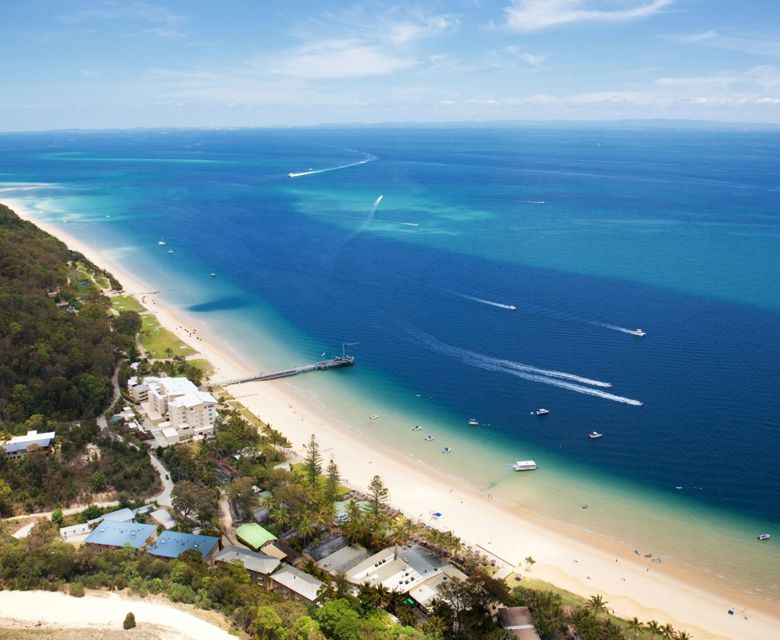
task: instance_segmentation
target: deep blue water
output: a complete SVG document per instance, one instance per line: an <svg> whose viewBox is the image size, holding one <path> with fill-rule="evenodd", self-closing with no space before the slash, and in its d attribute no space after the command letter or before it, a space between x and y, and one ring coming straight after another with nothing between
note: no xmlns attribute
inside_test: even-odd
<svg viewBox="0 0 780 640"><path fill-rule="evenodd" d="M69 231L133 250L125 262L169 279L201 283L174 293L196 313L231 313L259 325L270 308L299 338L290 351L308 359L345 341L358 341L359 366L347 375L387 380L407 390L410 406L420 393L434 406L465 417L478 416L486 431L527 442L623 480L667 492L679 485L696 489L691 499L780 523L780 400L780 372L780 133L523 129L376 129L314 130L158 131L0 135L0 183L51 183L33 192L55 221L71 218ZM375 155L367 164L290 179L286 174L343 165ZM540 405L552 410L542 425L527 414ZM644 403L640 406L580 392L584 389ZM647 330L643 339L598 324ZM161 237L177 252L171 257L156 245ZM606 435L595 444L583 436L593 429ZM606 388L573 379L574 375L613 385ZM566 378L537 373L527 367L566 373ZM517 307L508 310L476 299ZM19 198L32 192L6 192Z"/></svg>

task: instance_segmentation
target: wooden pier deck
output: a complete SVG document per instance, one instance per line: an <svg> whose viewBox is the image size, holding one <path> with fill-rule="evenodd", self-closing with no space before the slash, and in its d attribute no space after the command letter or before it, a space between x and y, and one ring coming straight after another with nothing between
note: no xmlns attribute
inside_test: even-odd
<svg viewBox="0 0 780 640"><path fill-rule="evenodd" d="M261 372L255 375L221 381L217 381L213 383L216 386L227 386L255 381L263 381L274 380L293 376L313 371L324 370L349 366L353 366L355 362L355 356L343 355L334 358L320 361L315 363L292 368L280 371L268 373Z"/></svg>

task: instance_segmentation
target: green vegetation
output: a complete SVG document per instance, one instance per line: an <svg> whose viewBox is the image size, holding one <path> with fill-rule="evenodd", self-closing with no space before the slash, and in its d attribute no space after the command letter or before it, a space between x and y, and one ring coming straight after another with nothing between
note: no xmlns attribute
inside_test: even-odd
<svg viewBox="0 0 780 640"><path fill-rule="evenodd" d="M145 309L132 295L126 294L122 294L111 297L111 304L113 309L118 312L125 311L134 311L138 313L145 311Z"/></svg>
<svg viewBox="0 0 780 640"><path fill-rule="evenodd" d="M162 326L154 315L150 314L142 314L142 326L140 334L140 340L142 345L150 357L159 359L170 358L177 355L184 357L197 353L196 351Z"/></svg>
<svg viewBox="0 0 780 640"><path fill-rule="evenodd" d="M136 622L134 614L132 612L128 612L124 620L123 625L123 629L128 630L136 627Z"/></svg>

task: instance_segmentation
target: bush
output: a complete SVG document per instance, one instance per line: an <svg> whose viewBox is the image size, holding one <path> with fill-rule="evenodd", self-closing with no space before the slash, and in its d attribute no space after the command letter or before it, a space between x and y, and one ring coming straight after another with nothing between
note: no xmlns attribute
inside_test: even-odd
<svg viewBox="0 0 780 640"><path fill-rule="evenodd" d="M71 583L69 586L69 595L75 597L82 597L85 595L85 591L84 586L80 583Z"/></svg>
<svg viewBox="0 0 780 640"><path fill-rule="evenodd" d="M128 630L136 627L136 623L134 614L132 612L128 612L124 620L123 625L124 630Z"/></svg>

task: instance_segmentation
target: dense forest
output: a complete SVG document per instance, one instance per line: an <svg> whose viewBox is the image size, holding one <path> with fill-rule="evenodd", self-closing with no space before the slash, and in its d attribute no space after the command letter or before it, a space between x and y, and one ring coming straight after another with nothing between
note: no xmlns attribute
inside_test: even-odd
<svg viewBox="0 0 780 640"><path fill-rule="evenodd" d="M70 251L63 243L21 219L4 205L0 205L0 425L6 431L11 431L34 414L42 414L49 419L66 420L93 417L106 408L111 396L110 378L117 360L117 350L127 345L127 335L112 331L108 313L109 301L96 290L80 295L72 264L78 262L99 271L78 253ZM105 274L112 285L118 284Z"/></svg>

